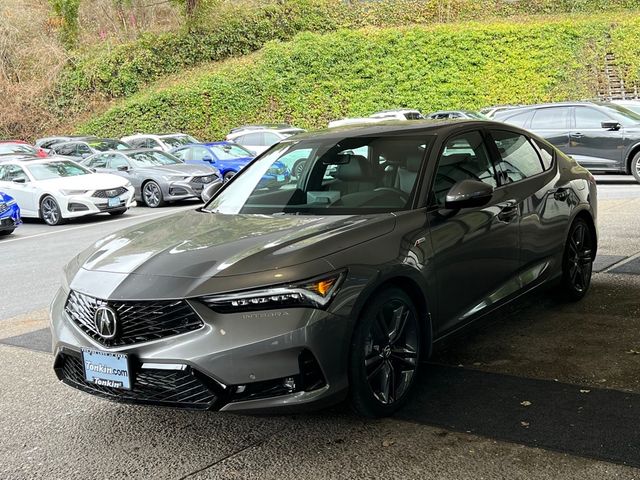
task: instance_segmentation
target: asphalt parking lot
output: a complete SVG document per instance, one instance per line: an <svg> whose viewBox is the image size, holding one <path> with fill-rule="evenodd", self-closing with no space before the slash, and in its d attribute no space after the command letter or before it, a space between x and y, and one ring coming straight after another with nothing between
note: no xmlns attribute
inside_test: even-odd
<svg viewBox="0 0 640 480"><path fill-rule="evenodd" d="M3 259L3 292L0 304L0 361L4 367L0 380L0 478L156 478L160 479L249 478L309 478L566 479L640 478L640 445L637 426L640 410L640 186L625 176L599 177L599 253L591 292L581 303L563 304L548 290L533 293L438 352L422 369L420 387L407 406L394 418L374 421L359 419L342 407L312 414L281 416L246 416L115 404L80 393L57 382L52 370L46 308L55 291L63 264L93 241L117 229L195 204L184 204L156 211L137 207L122 218L97 217L55 228L30 221L0 243Z"/></svg>

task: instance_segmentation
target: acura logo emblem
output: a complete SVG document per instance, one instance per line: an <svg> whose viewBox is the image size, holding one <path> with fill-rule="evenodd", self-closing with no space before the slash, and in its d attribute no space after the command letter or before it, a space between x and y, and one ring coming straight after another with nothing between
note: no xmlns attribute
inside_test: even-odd
<svg viewBox="0 0 640 480"><path fill-rule="evenodd" d="M117 196L117 190L107 190L106 194L107 194L108 197L113 197Z"/></svg>
<svg viewBox="0 0 640 480"><path fill-rule="evenodd" d="M94 315L95 328L98 334L103 338L107 340L112 339L116 336L117 330L117 313L109 307L105 306L101 306L96 311Z"/></svg>

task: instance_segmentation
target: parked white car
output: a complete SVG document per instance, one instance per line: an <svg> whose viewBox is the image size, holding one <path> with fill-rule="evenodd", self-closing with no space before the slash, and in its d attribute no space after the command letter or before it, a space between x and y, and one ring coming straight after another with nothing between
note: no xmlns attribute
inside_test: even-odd
<svg viewBox="0 0 640 480"><path fill-rule="evenodd" d="M134 188L128 180L112 174L96 173L68 159L61 157L52 157L44 159L13 158L0 163L0 190L13 197L20 207L22 216L28 218L40 218L50 225L58 225L68 219L101 213L109 213L113 215L120 215L126 212L128 208L134 204Z"/></svg>
<svg viewBox="0 0 640 480"><path fill-rule="evenodd" d="M226 141L232 141L240 145L249 150L257 156L268 149L268 148L284 139L296 134L304 132L305 130L291 126L287 124L267 124L263 125L247 125L233 129L226 137Z"/></svg>
<svg viewBox="0 0 640 480"><path fill-rule="evenodd" d="M388 120L420 120L425 118L420 111L413 109L395 109L393 110L388 110L375 113L369 116L372 118L376 118Z"/></svg>
<svg viewBox="0 0 640 480"><path fill-rule="evenodd" d="M181 133L172 133L170 134L138 134L122 137L121 141L126 143L132 147L130 148L149 148L168 152L173 149L189 144L199 143L201 142L190 135Z"/></svg>

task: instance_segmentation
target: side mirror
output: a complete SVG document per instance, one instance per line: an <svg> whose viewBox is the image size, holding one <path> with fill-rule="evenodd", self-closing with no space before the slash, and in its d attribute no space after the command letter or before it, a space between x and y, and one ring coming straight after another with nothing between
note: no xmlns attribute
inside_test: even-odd
<svg viewBox="0 0 640 480"><path fill-rule="evenodd" d="M118 166L117 169L119 171L125 172L129 171L129 167L125 165L120 165L122 166Z"/></svg>
<svg viewBox="0 0 640 480"><path fill-rule="evenodd" d="M26 183L26 178L24 177L19 177L14 179L13 178L13 183L24 184Z"/></svg>
<svg viewBox="0 0 640 480"><path fill-rule="evenodd" d="M207 186L203 189L201 197L204 202L208 202L220 189L224 184L222 180L218 179Z"/></svg>
<svg viewBox="0 0 640 480"><path fill-rule="evenodd" d="M212 157L210 156L204 156L202 159L202 161L211 163L215 163Z"/></svg>
<svg viewBox="0 0 640 480"><path fill-rule="evenodd" d="M601 122L601 128L614 131L620 130L621 126L622 125L618 122L614 121L604 121L606 122Z"/></svg>
<svg viewBox="0 0 640 480"><path fill-rule="evenodd" d="M480 181L467 179L469 180L463 180L457 183L447 192L445 200L445 208L450 209L459 209L483 206L489 202L493 195L494 188L486 183Z"/></svg>

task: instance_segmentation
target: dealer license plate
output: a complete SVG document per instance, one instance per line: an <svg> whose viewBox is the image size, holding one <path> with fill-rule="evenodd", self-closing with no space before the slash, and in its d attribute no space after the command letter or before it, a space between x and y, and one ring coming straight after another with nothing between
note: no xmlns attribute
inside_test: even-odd
<svg viewBox="0 0 640 480"><path fill-rule="evenodd" d="M128 362L127 355L118 353L105 352L91 349L82 349L82 357L86 381L101 386L113 388L127 389L131 389L131 381Z"/></svg>
<svg viewBox="0 0 640 480"><path fill-rule="evenodd" d="M113 198L108 198L108 207L116 207L120 205L120 198L118 197L111 197Z"/></svg>

